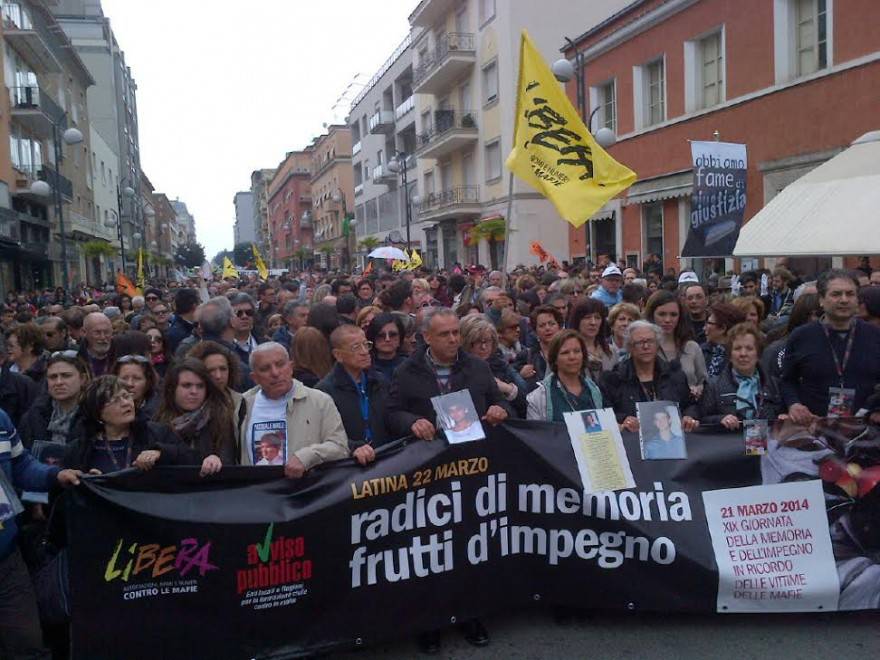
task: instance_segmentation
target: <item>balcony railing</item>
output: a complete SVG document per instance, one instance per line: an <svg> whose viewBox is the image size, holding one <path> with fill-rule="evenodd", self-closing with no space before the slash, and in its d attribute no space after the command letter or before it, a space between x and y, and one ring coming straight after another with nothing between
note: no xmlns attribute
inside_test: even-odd
<svg viewBox="0 0 880 660"><path fill-rule="evenodd" d="M416 87L436 69L443 65L450 55L460 52L473 54L475 50L475 38L473 33L447 33L440 37L434 50L425 57L414 70L413 77L413 86Z"/></svg>
<svg viewBox="0 0 880 660"><path fill-rule="evenodd" d="M381 184L391 181L396 181L398 175L390 170L387 164L379 164L372 169L372 176L374 183Z"/></svg>
<svg viewBox="0 0 880 660"><path fill-rule="evenodd" d="M369 132L372 134L380 134L389 132L393 130L395 117L393 112L389 110L379 110L370 118L369 125Z"/></svg>
<svg viewBox="0 0 880 660"><path fill-rule="evenodd" d="M0 241L19 243L21 236L19 215L14 210L0 206Z"/></svg>
<svg viewBox="0 0 880 660"><path fill-rule="evenodd" d="M419 135L419 147L425 146L437 140L449 132L456 129L477 129L475 115L470 111L466 111L458 113L454 110L439 110L434 112L433 125Z"/></svg>
<svg viewBox="0 0 880 660"><path fill-rule="evenodd" d="M419 213L422 214L453 206L468 204L479 204L479 186L473 185L467 186L459 186L438 192L426 194L419 204Z"/></svg>
<svg viewBox="0 0 880 660"><path fill-rule="evenodd" d="M361 152L362 146L361 141L359 140L353 144L352 149L352 156L356 155Z"/></svg>
<svg viewBox="0 0 880 660"><path fill-rule="evenodd" d="M406 100L399 104L395 110L395 118L399 120L405 115L414 109L414 96L410 95Z"/></svg>
<svg viewBox="0 0 880 660"><path fill-rule="evenodd" d="M73 196L73 186L70 180L62 175L54 168L44 165L39 172L40 178L46 181L54 189L58 189L63 196L71 200Z"/></svg>
<svg viewBox="0 0 880 660"><path fill-rule="evenodd" d="M34 66L53 72L60 72L62 69L58 58L60 54L53 45L57 39L41 21L34 21L30 12L21 3L9 2L3 2L2 15L4 36L9 43Z"/></svg>
<svg viewBox="0 0 880 660"><path fill-rule="evenodd" d="M364 185L365 184L361 183L354 186L354 196L358 196L362 194L364 189Z"/></svg>
<svg viewBox="0 0 880 660"><path fill-rule="evenodd" d="M12 114L18 122L28 127L31 131L40 136L47 137L51 136L53 124L60 121L63 116L63 112L50 96L37 86L28 86L14 87L10 89L10 98Z"/></svg>

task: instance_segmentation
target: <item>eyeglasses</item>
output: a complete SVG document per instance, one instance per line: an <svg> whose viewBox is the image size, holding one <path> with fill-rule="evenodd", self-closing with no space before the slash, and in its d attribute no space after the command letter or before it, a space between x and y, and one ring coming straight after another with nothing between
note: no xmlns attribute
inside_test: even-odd
<svg viewBox="0 0 880 660"><path fill-rule="evenodd" d="M473 344L475 346L490 346L495 342L490 338L481 338L474 341Z"/></svg>
<svg viewBox="0 0 880 660"><path fill-rule="evenodd" d="M68 359L74 359L78 358L78 352L74 350L65 350L63 351L58 351L51 353L50 358L51 359L63 358Z"/></svg>
<svg viewBox="0 0 880 660"><path fill-rule="evenodd" d="M632 342L632 346L636 348L640 348L644 349L656 346L657 342L655 339L645 339Z"/></svg>
<svg viewBox="0 0 880 660"><path fill-rule="evenodd" d="M148 295L150 296L146 296L145 299L147 301L158 301L159 299L159 297L154 295Z"/></svg>
<svg viewBox="0 0 880 660"><path fill-rule="evenodd" d="M239 318L244 318L245 316L249 317L253 317L255 313L253 309L240 309L235 311L235 315Z"/></svg>
<svg viewBox="0 0 880 660"><path fill-rule="evenodd" d="M116 363L123 364L132 363L147 364L150 362L149 358L141 355L129 354L116 359Z"/></svg>
<svg viewBox="0 0 880 660"><path fill-rule="evenodd" d="M373 346L373 342L366 340L368 341L359 342L351 345L348 349L350 352L355 353L363 351L367 351L371 350Z"/></svg>
<svg viewBox="0 0 880 660"><path fill-rule="evenodd" d="M381 332L377 334L377 339L382 339L386 340L397 339L400 335L398 331L384 331L386 332Z"/></svg>
<svg viewBox="0 0 880 660"><path fill-rule="evenodd" d="M133 401L133 396L128 390L124 390L119 392L115 395L109 400L108 405L118 404L119 403Z"/></svg>
<svg viewBox="0 0 880 660"><path fill-rule="evenodd" d="M153 312L156 315L167 315L170 313L169 310L158 310L154 309Z"/></svg>

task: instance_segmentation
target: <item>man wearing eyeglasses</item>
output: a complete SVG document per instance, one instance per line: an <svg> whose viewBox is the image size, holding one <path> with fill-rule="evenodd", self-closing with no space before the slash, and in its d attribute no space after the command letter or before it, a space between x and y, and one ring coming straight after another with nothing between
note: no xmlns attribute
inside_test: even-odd
<svg viewBox="0 0 880 660"><path fill-rule="evenodd" d="M390 442L393 438L386 423L387 407L387 383L382 375L371 366L371 353L372 343L367 340L363 330L355 325L347 324L335 329L329 338L336 364L329 374L315 387L331 396L342 418L352 455L363 466L375 460L375 448Z"/></svg>
<svg viewBox="0 0 880 660"><path fill-rule="evenodd" d="M93 376L97 377L108 373L111 365L110 353L112 336L112 327L110 319L101 312L91 312L85 318L83 324L83 341L80 350L80 354L89 363Z"/></svg>
<svg viewBox="0 0 880 660"><path fill-rule="evenodd" d="M255 326L256 306L252 297L245 293L238 293L233 295L230 301L232 306L233 314L231 325L234 331L233 343L236 351L243 361L247 361L253 350L263 341L255 336L254 330Z"/></svg>

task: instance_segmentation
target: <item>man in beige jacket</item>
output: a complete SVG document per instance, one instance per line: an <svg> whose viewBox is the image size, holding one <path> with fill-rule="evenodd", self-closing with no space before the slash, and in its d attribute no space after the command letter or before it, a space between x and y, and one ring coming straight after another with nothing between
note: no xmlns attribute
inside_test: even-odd
<svg viewBox="0 0 880 660"><path fill-rule="evenodd" d="M349 457L348 442L340 415L331 397L323 392L307 387L293 377L293 367L286 348L275 341L257 345L250 354L251 376L257 386L242 395L246 411L240 431L243 465L257 465L263 457L263 435L271 438L277 445L277 437L284 438L280 448L286 478L300 478L308 470L321 463Z"/></svg>

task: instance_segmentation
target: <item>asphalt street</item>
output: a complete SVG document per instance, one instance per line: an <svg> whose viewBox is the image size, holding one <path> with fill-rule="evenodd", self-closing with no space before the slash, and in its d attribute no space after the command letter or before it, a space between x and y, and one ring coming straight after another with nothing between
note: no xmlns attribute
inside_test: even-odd
<svg viewBox="0 0 880 660"><path fill-rule="evenodd" d="M425 657L488 660L493 659L582 658L592 660L612 660L638 658L688 660L749 660L766 658L808 660L876 658L880 653L880 612L823 614L817 615L730 615L644 614L631 615L600 613L589 615L563 625L558 625L548 611L534 610L484 620L491 635L491 644L484 648L475 648L466 643L456 630L451 629L444 634L442 651L434 656L421 655L414 640L410 639L369 647L360 651L332 656L354 660Z"/></svg>

